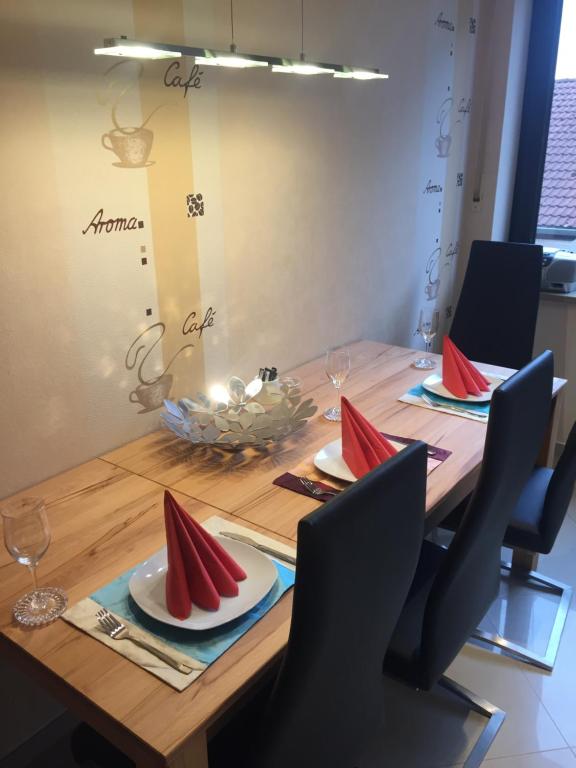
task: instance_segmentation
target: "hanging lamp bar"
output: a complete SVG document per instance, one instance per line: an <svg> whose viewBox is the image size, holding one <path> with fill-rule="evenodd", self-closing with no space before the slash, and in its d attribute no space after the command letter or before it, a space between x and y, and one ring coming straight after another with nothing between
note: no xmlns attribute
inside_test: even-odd
<svg viewBox="0 0 576 768"><path fill-rule="evenodd" d="M103 41L103 47L94 49L95 55L104 55L155 60L167 58L192 57L199 64L207 66L222 66L234 68L261 67L271 66L273 71L295 74L331 74L337 78L364 80L377 79L387 79L388 75L375 68L359 68L329 63L308 61L301 53L300 59L292 59L257 54L239 53L233 42L228 51L221 51L205 48L165 43L130 40L125 37L107 38Z"/></svg>

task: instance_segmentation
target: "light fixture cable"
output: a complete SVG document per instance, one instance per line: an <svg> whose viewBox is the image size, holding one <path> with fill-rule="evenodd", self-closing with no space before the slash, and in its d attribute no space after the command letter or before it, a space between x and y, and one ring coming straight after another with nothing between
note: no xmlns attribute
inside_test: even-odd
<svg viewBox="0 0 576 768"><path fill-rule="evenodd" d="M236 47L234 33L234 17L233 4L233 0L230 0L230 12L231 34L231 44L230 48L232 52L236 52Z"/></svg>
<svg viewBox="0 0 576 768"><path fill-rule="evenodd" d="M304 0L301 0L301 46L300 58L303 62L305 57L304 50Z"/></svg>

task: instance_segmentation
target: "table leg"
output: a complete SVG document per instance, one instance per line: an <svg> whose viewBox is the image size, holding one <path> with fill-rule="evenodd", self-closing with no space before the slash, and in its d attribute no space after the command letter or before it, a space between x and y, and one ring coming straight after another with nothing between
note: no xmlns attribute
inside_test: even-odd
<svg viewBox="0 0 576 768"><path fill-rule="evenodd" d="M512 571L516 570L521 571L536 571L538 566L538 561L539 557L538 553L535 553L521 549L514 549L512 556Z"/></svg>
<svg viewBox="0 0 576 768"><path fill-rule="evenodd" d="M202 732L197 734L173 755L168 758L166 762L167 768L208 768L208 757L206 733Z"/></svg>

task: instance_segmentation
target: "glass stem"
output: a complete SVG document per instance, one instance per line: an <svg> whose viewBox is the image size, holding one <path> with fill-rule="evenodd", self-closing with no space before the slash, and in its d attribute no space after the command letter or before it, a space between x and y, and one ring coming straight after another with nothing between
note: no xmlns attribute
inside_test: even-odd
<svg viewBox="0 0 576 768"><path fill-rule="evenodd" d="M337 411L340 407L340 393L339 395L340 390L340 386L335 384L336 394L337 401L336 406Z"/></svg>
<svg viewBox="0 0 576 768"><path fill-rule="evenodd" d="M38 588L38 585L36 569L36 565L29 565L28 567L31 574L34 588L35 592Z"/></svg>
<svg viewBox="0 0 576 768"><path fill-rule="evenodd" d="M28 567L32 576L33 581L34 589L33 597L30 603L30 607L33 611L38 612L45 611L47 607L47 601L45 597L41 595L38 595L38 583L37 578L36 565L29 565Z"/></svg>
<svg viewBox="0 0 576 768"><path fill-rule="evenodd" d="M431 351L431 341L426 341L426 354L429 355L430 355Z"/></svg>

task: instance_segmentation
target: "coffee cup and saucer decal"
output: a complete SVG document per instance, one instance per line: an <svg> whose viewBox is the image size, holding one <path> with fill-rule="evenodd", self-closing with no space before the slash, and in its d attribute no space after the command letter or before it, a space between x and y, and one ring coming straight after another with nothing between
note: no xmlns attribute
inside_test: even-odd
<svg viewBox="0 0 576 768"><path fill-rule="evenodd" d="M130 393L129 398L130 402L142 405L144 408L137 413L143 413L150 412L159 408L163 405L164 400L168 398L173 382L173 376L170 374L165 374L153 383L144 383L140 384Z"/></svg>
<svg viewBox="0 0 576 768"><path fill-rule="evenodd" d="M450 156L449 155L452 140L450 134L442 134L435 139L435 144L437 151L437 156L442 158Z"/></svg>
<svg viewBox="0 0 576 768"><path fill-rule="evenodd" d="M115 153L121 162L113 162L114 167L135 168L150 167L155 162L148 159L152 146L154 136L152 131L143 127L125 127L123 128L116 128L102 135L101 141L104 148Z"/></svg>

